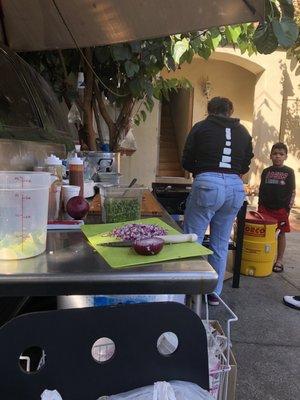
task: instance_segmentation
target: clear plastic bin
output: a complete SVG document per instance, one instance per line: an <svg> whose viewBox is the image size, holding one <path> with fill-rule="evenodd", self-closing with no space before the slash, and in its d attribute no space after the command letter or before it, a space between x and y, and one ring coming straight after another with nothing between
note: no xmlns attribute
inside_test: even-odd
<svg viewBox="0 0 300 400"><path fill-rule="evenodd" d="M45 251L46 245L48 206L50 179L50 173L44 172L38 172L18 171L14 172L6 171L0 171L0 259L4 260L21 259L32 257L37 255Z"/></svg>
<svg viewBox="0 0 300 400"><path fill-rule="evenodd" d="M120 173L108 172L98 172L97 174L99 178L100 182L105 182L110 183L115 185L119 185L120 183L120 179L122 175Z"/></svg>
<svg viewBox="0 0 300 400"><path fill-rule="evenodd" d="M101 209L102 211L102 222L107 223L122 222L134 220L141 218L141 213L142 195L145 188L143 187L135 187L129 188L126 186L100 186Z"/></svg>

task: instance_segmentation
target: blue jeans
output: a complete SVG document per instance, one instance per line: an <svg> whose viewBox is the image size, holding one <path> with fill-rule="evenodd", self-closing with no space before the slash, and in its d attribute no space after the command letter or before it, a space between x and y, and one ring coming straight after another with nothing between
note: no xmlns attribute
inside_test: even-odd
<svg viewBox="0 0 300 400"><path fill-rule="evenodd" d="M184 221L184 231L187 233L196 233L198 236L198 242L202 244L208 225L210 225L210 248L214 253L207 258L218 274L218 283L215 292L219 295L222 290L224 277L226 266L229 240L233 223L236 216L243 203L245 196L242 179L237 175L209 172L196 175L193 183L191 192L187 200Z"/></svg>

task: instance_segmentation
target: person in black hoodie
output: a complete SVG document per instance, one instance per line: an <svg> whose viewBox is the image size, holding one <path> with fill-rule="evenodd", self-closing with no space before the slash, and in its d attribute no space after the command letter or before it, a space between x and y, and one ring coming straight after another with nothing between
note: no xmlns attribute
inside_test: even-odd
<svg viewBox="0 0 300 400"><path fill-rule="evenodd" d="M199 243L202 243L207 228L210 224L210 247L213 252L209 257L209 261L218 273L218 284L215 291L220 296L222 289L228 250L228 244L233 222L245 198L243 183L241 176L249 171L251 160L253 156L252 139L246 128L240 124L239 119L231 118L233 111L233 104L228 98L216 97L208 102L208 117L194 125L187 138L183 152L182 163L183 168L193 174L194 180L191 192L187 200L184 221L184 229L186 233L197 233ZM218 298L210 293L208 300L211 305L219 305Z"/></svg>

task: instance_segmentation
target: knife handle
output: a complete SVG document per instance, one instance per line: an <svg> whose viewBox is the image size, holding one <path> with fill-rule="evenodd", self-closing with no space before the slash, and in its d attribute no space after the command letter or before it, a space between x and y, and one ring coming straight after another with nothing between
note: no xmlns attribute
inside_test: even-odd
<svg viewBox="0 0 300 400"><path fill-rule="evenodd" d="M169 235L161 236L157 236L162 239L163 239L165 243L176 243L193 242L197 241L198 237L197 234L191 233L187 234Z"/></svg>

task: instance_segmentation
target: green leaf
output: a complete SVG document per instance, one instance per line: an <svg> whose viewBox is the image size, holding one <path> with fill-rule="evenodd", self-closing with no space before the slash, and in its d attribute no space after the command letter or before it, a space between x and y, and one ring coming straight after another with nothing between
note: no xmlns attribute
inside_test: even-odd
<svg viewBox="0 0 300 400"><path fill-rule="evenodd" d="M255 45L258 52L262 54L269 54L276 50L278 46L278 41L273 31L272 26L271 24L266 24L264 25L259 25L255 32L253 37L253 41Z"/></svg>
<svg viewBox="0 0 300 400"><path fill-rule="evenodd" d="M184 39L175 43L173 51L173 58L176 64L179 64L180 60L180 59L185 52L189 49L189 40L185 38Z"/></svg>
<svg viewBox="0 0 300 400"><path fill-rule="evenodd" d="M199 49L198 54L202 57L207 60L210 56L212 51L212 48L206 44L202 44L202 47Z"/></svg>
<svg viewBox="0 0 300 400"><path fill-rule="evenodd" d="M153 95L153 86L151 81L150 80L146 80L144 86L144 87L146 94L147 98L151 98Z"/></svg>
<svg viewBox="0 0 300 400"><path fill-rule="evenodd" d="M271 22L274 18L276 19L280 19L281 15L281 13L276 3L277 2L272 0L268 0L266 1L265 2L265 20L269 22Z"/></svg>
<svg viewBox="0 0 300 400"><path fill-rule="evenodd" d="M133 41L135 42L130 42L129 44L133 53L140 53L142 49L141 48L141 42L139 41Z"/></svg>
<svg viewBox="0 0 300 400"><path fill-rule="evenodd" d="M209 31L209 32L211 36L212 37L214 38L219 36L220 35L220 31L219 28L213 27L215 28L211 28Z"/></svg>
<svg viewBox="0 0 300 400"><path fill-rule="evenodd" d="M258 26L254 33L254 40L259 40L264 38L264 36L267 36L267 32L268 24L266 23L264 24L262 24L258 25Z"/></svg>
<svg viewBox="0 0 300 400"><path fill-rule="evenodd" d="M140 124L140 120L141 122L140 117L141 116L137 115L134 117L134 121L135 125L139 126Z"/></svg>
<svg viewBox="0 0 300 400"><path fill-rule="evenodd" d="M145 108L146 106L147 111L151 112L152 111L154 106L154 102L152 98L146 98L148 99L144 102Z"/></svg>
<svg viewBox="0 0 300 400"><path fill-rule="evenodd" d="M147 116L145 111L143 110L140 112L143 122L145 122Z"/></svg>
<svg viewBox="0 0 300 400"><path fill-rule="evenodd" d="M233 27L229 26L227 26L225 30L225 34L229 42L234 44L238 42L237 41L242 31L240 26Z"/></svg>
<svg viewBox="0 0 300 400"><path fill-rule="evenodd" d="M111 53L110 55L110 51L109 47L105 46L97 46L94 51L94 55L96 59L99 63L104 63L109 60Z"/></svg>
<svg viewBox="0 0 300 400"><path fill-rule="evenodd" d="M218 35L214 37L211 37L212 45L213 43L213 48L216 49L219 45L221 41L222 37L221 34Z"/></svg>
<svg viewBox="0 0 300 400"><path fill-rule="evenodd" d="M181 63L186 62L188 62L190 64L192 61L195 53L194 52L192 48L189 48L189 50L185 52L181 58Z"/></svg>
<svg viewBox="0 0 300 400"><path fill-rule="evenodd" d="M142 89L140 81L140 80L141 79L135 78L129 82L129 87L130 91L134 98L141 98L142 96Z"/></svg>
<svg viewBox="0 0 300 400"><path fill-rule="evenodd" d="M140 68L141 67L137 64L129 60L128 59L125 63L125 70L128 77L131 78L139 72Z"/></svg>
<svg viewBox="0 0 300 400"><path fill-rule="evenodd" d="M291 19L295 18L294 17L294 13L295 9L294 8L293 1L291 0L279 0L280 8L281 8L283 17L287 17Z"/></svg>
<svg viewBox="0 0 300 400"><path fill-rule="evenodd" d="M244 41L242 41L238 43L240 51L241 51L241 54L243 54L247 51L248 47L248 43Z"/></svg>
<svg viewBox="0 0 300 400"><path fill-rule="evenodd" d="M255 52L255 54L257 53L255 48L254 45L250 44L249 44L247 49L248 55L250 58Z"/></svg>
<svg viewBox="0 0 300 400"><path fill-rule="evenodd" d="M155 86L153 92L154 99L155 98L159 100L161 100L162 96L161 92L161 88L159 86Z"/></svg>
<svg viewBox="0 0 300 400"><path fill-rule="evenodd" d="M190 44L195 53L197 53L198 55L199 50L202 46L203 42L200 37L197 37L193 38L190 42Z"/></svg>
<svg viewBox="0 0 300 400"><path fill-rule="evenodd" d="M299 30L298 27L294 21L287 18L282 18L281 21L273 20L272 23L272 27L275 34L280 45L285 48L288 48L294 45L297 39L299 34Z"/></svg>
<svg viewBox="0 0 300 400"><path fill-rule="evenodd" d="M113 58L117 61L122 61L129 60L131 57L131 52L128 46L126 45L113 45L111 49Z"/></svg>
<svg viewBox="0 0 300 400"><path fill-rule="evenodd" d="M242 28L239 26L229 26L228 28L230 32L232 38L232 42L236 44L239 37L242 32Z"/></svg>

